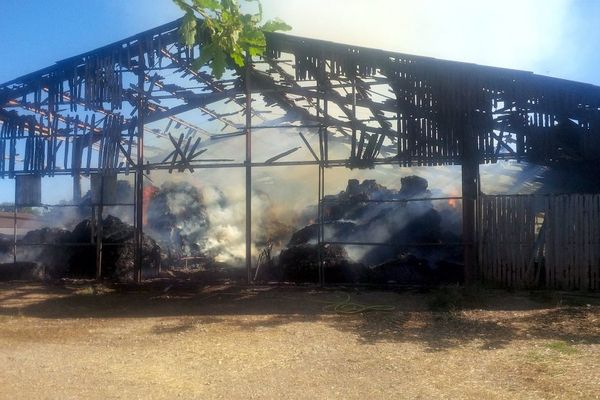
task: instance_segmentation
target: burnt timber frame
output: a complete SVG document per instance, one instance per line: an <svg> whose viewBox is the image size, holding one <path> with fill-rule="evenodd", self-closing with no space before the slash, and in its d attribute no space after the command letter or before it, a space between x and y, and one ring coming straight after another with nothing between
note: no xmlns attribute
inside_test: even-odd
<svg viewBox="0 0 600 400"><path fill-rule="evenodd" d="M141 280L141 258L143 179L151 170L181 171L208 168L246 168L246 263L250 282L251 213L252 167L311 165L318 166L320 242L325 244L322 207L326 168L371 168L382 163L403 166L462 165L463 235L467 281L476 275L475 226L476 201L479 193L479 165L508 159L523 160L540 164L585 163L597 166L600 159L600 87L518 71L395 53L279 34L267 34L267 52L264 58L251 60L250 67L217 80L205 71L192 71L191 62L203 49L182 47L177 40L180 19L109 45L68 59L0 85L0 178L12 178L23 173L47 176L66 174L73 175L77 193L81 174L135 173L136 280ZM312 157L302 161L283 161L294 149L262 161L253 161L251 151L252 129L296 129ZM200 158L211 141L241 135L246 137L245 160ZM144 132L168 138L175 149L161 162L150 162L144 155ZM224 133L212 134L178 116L196 108L220 125ZM263 118L265 108L275 108L286 114L285 122ZM189 128L187 142L183 134L177 139L168 132L172 122ZM300 131L316 130L319 147L315 150ZM330 158L333 143L345 143L350 152ZM169 123L164 131L148 128L149 124L163 120ZM160 74L168 70L178 78L172 83ZM236 109L233 113L223 111L223 101ZM183 77L195 85L194 89L182 85ZM321 267L320 282L325 283Z"/></svg>

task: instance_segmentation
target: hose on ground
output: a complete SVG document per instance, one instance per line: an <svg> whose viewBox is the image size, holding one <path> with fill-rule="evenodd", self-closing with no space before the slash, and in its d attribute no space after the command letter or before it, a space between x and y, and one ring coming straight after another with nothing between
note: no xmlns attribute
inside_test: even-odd
<svg viewBox="0 0 600 400"><path fill-rule="evenodd" d="M328 304L323 307L323 311L331 311L335 312L339 314L355 314L367 312L372 311L389 312L395 310L395 306L382 304L368 305L352 302L349 294L346 294L346 298L342 301L336 302L327 302Z"/></svg>

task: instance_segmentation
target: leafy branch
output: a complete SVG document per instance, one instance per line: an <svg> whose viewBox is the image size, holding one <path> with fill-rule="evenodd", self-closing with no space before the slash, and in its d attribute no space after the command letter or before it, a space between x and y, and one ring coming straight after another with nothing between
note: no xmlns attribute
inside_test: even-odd
<svg viewBox="0 0 600 400"><path fill-rule="evenodd" d="M292 28L280 19L269 20L262 24L262 6L260 0L244 0L249 3L254 1L257 6L257 13L242 13L239 0L173 0L185 13L179 31L181 44L191 47L199 43L201 49L200 56L192 62L193 69L200 69L203 65L208 64L217 79L221 78L230 60L238 67L244 67L246 58L256 56L263 56L266 49L266 40L263 32L287 31Z"/></svg>

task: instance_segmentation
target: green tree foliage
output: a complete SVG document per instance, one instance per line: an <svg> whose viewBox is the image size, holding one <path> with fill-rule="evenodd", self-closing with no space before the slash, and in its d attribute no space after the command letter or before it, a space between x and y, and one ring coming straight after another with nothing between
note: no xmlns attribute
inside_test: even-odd
<svg viewBox="0 0 600 400"><path fill-rule="evenodd" d="M191 47L198 43L201 47L201 54L193 63L193 68L198 69L206 64L210 66L215 77L221 78L229 61L241 68L245 65L246 56L262 56L266 48L266 42L264 32L286 31L292 28L280 19L269 20L262 24L262 6L260 0L243 0L249 3L256 3L257 13L243 13L238 0L173 0L185 13L179 32L181 42L185 45Z"/></svg>

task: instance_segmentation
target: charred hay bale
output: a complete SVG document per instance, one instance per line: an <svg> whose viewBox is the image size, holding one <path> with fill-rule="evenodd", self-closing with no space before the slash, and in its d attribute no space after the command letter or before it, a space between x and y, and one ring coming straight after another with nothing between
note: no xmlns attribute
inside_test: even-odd
<svg viewBox="0 0 600 400"><path fill-rule="evenodd" d="M77 224L72 232L62 229L47 227L29 232L18 242L17 253L18 265L4 264L0 273L0 278L11 279L58 279L66 277L85 278L94 278L96 273L96 239L92 234L92 222L87 219ZM133 279L135 243L134 236L134 228L113 216L108 216L103 220L102 227L103 244L102 274L105 278L122 281ZM159 245L150 237L144 234L142 242L142 264L145 271L157 271L161 261L161 251ZM7 261L12 252L12 238L0 238L0 262Z"/></svg>
<svg viewBox="0 0 600 400"><path fill-rule="evenodd" d="M103 276L123 282L134 280L135 252L135 240L132 238L122 242L118 242L113 246L106 246L103 253L103 260L102 264L103 270ZM152 273L156 273L160 264L161 258L160 248L154 240L147 235L143 235L142 246L142 261L143 275L148 275Z"/></svg>
<svg viewBox="0 0 600 400"><path fill-rule="evenodd" d="M388 195L392 192L386 188L386 187L382 185L377 183L375 179L365 179L359 186L360 193L368 195L370 198Z"/></svg>
<svg viewBox="0 0 600 400"><path fill-rule="evenodd" d="M421 215L414 218L393 236L392 241L394 242L427 243L439 243L442 236L441 227L441 217L438 211L432 208Z"/></svg>
<svg viewBox="0 0 600 400"><path fill-rule="evenodd" d="M428 282L430 272L427 260L415 256L411 254L404 254L395 259L390 260L370 268L368 276L368 282L378 284L423 284Z"/></svg>
<svg viewBox="0 0 600 400"><path fill-rule="evenodd" d="M401 178L401 190L390 190L372 180L359 181L355 179L349 179L346 190L336 195L326 196L324 214L327 222L324 226L326 237L333 241L370 242L381 242L387 245L365 248L361 256L353 254L362 265L374 266L366 270L361 280L385 283L392 281L399 283L419 283L456 281L456 268L452 267L436 268L437 264L454 265L462 260L461 248L455 244L460 242L460 238L448 230L448 221L454 214L442 216L429 201L399 204L371 202L368 200L400 200L414 198L430 198L427 179L412 175ZM294 232L286 250L281 253L282 262L291 280L302 280L315 281L317 274L316 248L304 247L316 243L319 227L316 223Z"/></svg>
<svg viewBox="0 0 600 400"><path fill-rule="evenodd" d="M418 246L418 244L426 244L443 243L443 236L440 228L441 218L437 210L431 208L422 214L413 218L403 227L392 232L389 240L390 246L382 247L375 247L367 252L361 261L368 265L376 265L381 264L389 260L395 260L399 254L417 249L420 255L422 255L441 250L435 246ZM388 214L384 215L380 215L369 222L369 226L377 225L383 226L394 219L392 215Z"/></svg>
<svg viewBox="0 0 600 400"><path fill-rule="evenodd" d="M0 259L2 259L3 255L7 254L12 253L13 245L13 237L9 235L1 234L0 235Z"/></svg>
<svg viewBox="0 0 600 400"><path fill-rule="evenodd" d="M332 220L351 219L356 218L362 214L367 206L366 201L370 200L367 194L358 194L348 198L332 196L326 196L324 203L323 212L325 220Z"/></svg>
<svg viewBox="0 0 600 400"><path fill-rule="evenodd" d="M409 197L424 196L429 194L428 187L428 181L421 177L414 175L401 178L401 187L399 193L402 197Z"/></svg>
<svg viewBox="0 0 600 400"><path fill-rule="evenodd" d="M347 195L352 196L357 194L361 192L360 189L360 181L357 179L349 179L347 183L347 186L345 192Z"/></svg>
<svg viewBox="0 0 600 400"><path fill-rule="evenodd" d="M102 226L103 249L102 258L102 276L106 278L121 281L132 280L135 260L135 248L134 227L122 221L118 218L110 215L103 219ZM74 249L69 266L69 276L90 278L95 276L96 270L96 246L91 244L88 246L81 246ZM161 257L161 251L156 241L147 235L143 235L142 244L142 264L144 269L148 271L158 270ZM73 240L78 243L90 243L92 235L90 220L83 220L73 230Z"/></svg>
<svg viewBox="0 0 600 400"><path fill-rule="evenodd" d="M358 179L349 179L347 185L346 190L339 195L348 199L356 199L365 198L369 199L388 196L394 193L382 185L377 183L375 179L366 179L359 183Z"/></svg>
<svg viewBox="0 0 600 400"><path fill-rule="evenodd" d="M134 230L133 226L123 222L118 218L111 215L108 215L102 222L102 238L104 243L122 243L134 237ZM80 243L88 243L92 242L92 224L89 219L85 219L76 225L72 232L72 236L73 242Z"/></svg>
<svg viewBox="0 0 600 400"><path fill-rule="evenodd" d="M122 243L130 240L134 238L135 232L133 226L123 222L119 218L109 215L103 219L102 228L102 238L105 243Z"/></svg>
<svg viewBox="0 0 600 400"><path fill-rule="evenodd" d="M279 257L279 266L282 271L282 276L284 281L305 282L318 282L318 257L316 245L302 244L304 245L293 246L282 250Z"/></svg>
<svg viewBox="0 0 600 400"><path fill-rule="evenodd" d="M31 262L36 264L43 273L38 273L39 278L48 279L57 279L65 276L68 266L70 258L70 249L68 245L72 240L71 232L63 229L46 227L36 230L30 231L19 241L17 257L20 261Z"/></svg>
<svg viewBox="0 0 600 400"><path fill-rule="evenodd" d="M65 229L57 228L44 227L37 230L33 230L26 233L20 241L21 243L28 244L44 244L67 243L71 240L71 233Z"/></svg>
<svg viewBox="0 0 600 400"><path fill-rule="evenodd" d="M37 263L33 262L19 262L15 263L9 262L11 263L0 263L0 281L27 280L40 280L45 278L44 268Z"/></svg>
<svg viewBox="0 0 600 400"><path fill-rule="evenodd" d="M333 240L342 240L348 237L355 232L356 225L354 222L346 221L331 221L326 223L324 227L325 235ZM287 246L294 246L318 241L317 240L319 225L317 224L311 224L293 233L293 234Z"/></svg>
<svg viewBox="0 0 600 400"><path fill-rule="evenodd" d="M392 198L396 192L388 189L384 186L379 184L374 180L365 179L362 183L355 179L349 179L347 185L346 190L341 192L337 195L329 195L324 197L325 206L323 211L325 218L329 220L352 219L358 218L368 206L367 200Z"/></svg>
<svg viewBox="0 0 600 400"><path fill-rule="evenodd" d="M92 242L96 239L92 237L92 222L88 219L84 219L75 226L72 232L72 238L73 242L81 245L71 249L71 255L67 272L67 276L75 278L91 278L95 277L96 249L96 245Z"/></svg>
<svg viewBox="0 0 600 400"><path fill-rule="evenodd" d="M389 190L386 187L379 184L374 180L365 180L362 182L356 179L349 179L345 190L336 195L328 195L324 197L324 213L325 219L330 220L351 219L358 218L368 206L367 200L390 198L395 194L395 191Z"/></svg>
<svg viewBox="0 0 600 400"><path fill-rule="evenodd" d="M74 243L91 243L93 239L92 236L92 224L90 219L84 219L75 226L72 232L72 239Z"/></svg>
<svg viewBox="0 0 600 400"><path fill-rule="evenodd" d="M287 246L295 246L309 243L311 241L316 239L318 234L319 225L315 224L310 225L306 226L293 233Z"/></svg>
<svg viewBox="0 0 600 400"><path fill-rule="evenodd" d="M283 280L297 282L318 282L318 252L317 245L303 244L286 248L280 253L279 260L279 268L282 273ZM348 255L343 247L339 245L327 245L322 247L321 254L324 264L325 282L332 283L355 282L359 279L363 269L362 265L355 263L348 259Z"/></svg>
<svg viewBox="0 0 600 400"><path fill-rule="evenodd" d="M325 204L324 211L325 218L329 220L352 219L356 219L361 218L370 206L368 200L387 200L401 198L428 197L431 193L427 190L428 186L428 181L421 177L413 175L401 178L401 189L398 191L388 188L378 183L374 180L367 179L361 182L356 179L350 179L345 190L336 195L331 195L325 196L324 200Z"/></svg>

